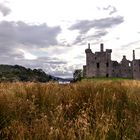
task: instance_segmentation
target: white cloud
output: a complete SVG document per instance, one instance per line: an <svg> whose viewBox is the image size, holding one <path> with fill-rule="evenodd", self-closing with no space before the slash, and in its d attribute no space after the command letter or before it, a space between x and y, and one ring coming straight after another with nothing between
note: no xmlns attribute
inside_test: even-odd
<svg viewBox="0 0 140 140"><path fill-rule="evenodd" d="M11 9L6 6L5 5L0 3L0 12L1 12L3 16L7 16L9 13L10 15Z"/></svg>
<svg viewBox="0 0 140 140"><path fill-rule="evenodd" d="M22 49L18 49L19 51L23 53L25 59L29 60L33 60L37 59L37 56L34 55Z"/></svg>

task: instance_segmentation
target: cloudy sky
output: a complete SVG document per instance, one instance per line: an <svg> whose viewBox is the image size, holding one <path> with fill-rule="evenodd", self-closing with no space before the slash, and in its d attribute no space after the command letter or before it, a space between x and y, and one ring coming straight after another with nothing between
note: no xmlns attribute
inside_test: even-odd
<svg viewBox="0 0 140 140"><path fill-rule="evenodd" d="M139 19L140 7L139 9L140 1L138 0L71 0L0 0L0 64L10 64L14 65L17 64L22 65L26 67L33 68L39 68L43 69L46 73L61 77L72 77L73 70L82 67L85 63L85 50L87 47L87 43L91 43L91 48L93 52L99 51L99 44L104 43L106 49L112 49L112 59L116 60L121 61L122 55L126 55L128 59L132 60L132 50L135 49L136 51L136 58L140 58L140 17Z"/></svg>

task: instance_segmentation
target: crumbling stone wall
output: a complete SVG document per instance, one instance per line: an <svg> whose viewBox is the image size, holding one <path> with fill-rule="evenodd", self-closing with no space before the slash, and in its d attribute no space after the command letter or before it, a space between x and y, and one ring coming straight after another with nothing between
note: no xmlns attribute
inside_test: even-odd
<svg viewBox="0 0 140 140"><path fill-rule="evenodd" d="M132 64L133 62L133 79L140 79L140 60L133 60Z"/></svg>
<svg viewBox="0 0 140 140"><path fill-rule="evenodd" d="M88 44L88 49L85 50L86 56L86 64L83 68L83 76L88 77L116 77L129 78L140 79L140 60L136 60L135 57L135 53L133 50L133 61L130 61L126 59L126 56L123 56L121 63L116 62L118 61L113 61L111 60L111 56L112 50L110 49L106 49L104 52L104 45L102 44L100 44L100 51L98 52L93 53L91 49L90 48L90 44Z"/></svg>

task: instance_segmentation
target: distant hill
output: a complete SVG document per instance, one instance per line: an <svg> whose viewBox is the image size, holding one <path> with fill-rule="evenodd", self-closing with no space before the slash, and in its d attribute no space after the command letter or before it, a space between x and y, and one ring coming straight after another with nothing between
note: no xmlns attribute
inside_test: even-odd
<svg viewBox="0 0 140 140"><path fill-rule="evenodd" d="M0 65L0 82L7 81L13 82L17 81L28 82L28 81L35 82L48 82L52 80L56 80L50 75L48 75L41 69L33 69L33 70L29 68L26 68L22 66L17 65L11 66L13 65Z"/></svg>

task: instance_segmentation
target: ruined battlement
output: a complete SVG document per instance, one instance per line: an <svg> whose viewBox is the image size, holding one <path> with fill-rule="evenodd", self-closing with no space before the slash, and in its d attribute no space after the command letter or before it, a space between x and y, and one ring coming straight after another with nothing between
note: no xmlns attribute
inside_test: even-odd
<svg viewBox="0 0 140 140"><path fill-rule="evenodd" d="M104 45L102 42L100 45L100 51L98 52L93 53L91 49L90 48L90 44L88 44L88 48L85 50L86 56L86 64L87 65L83 66L83 76L86 77L114 77L127 78L140 79L140 62L139 58L137 61L135 58L135 52L133 49L133 59L132 61L128 60L127 59L125 55L123 57L120 63L116 61L112 61L111 58L112 49L106 49L104 52Z"/></svg>

